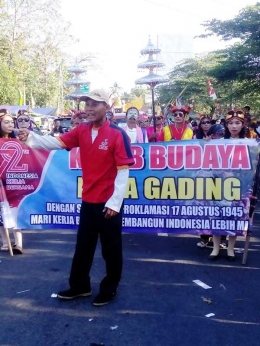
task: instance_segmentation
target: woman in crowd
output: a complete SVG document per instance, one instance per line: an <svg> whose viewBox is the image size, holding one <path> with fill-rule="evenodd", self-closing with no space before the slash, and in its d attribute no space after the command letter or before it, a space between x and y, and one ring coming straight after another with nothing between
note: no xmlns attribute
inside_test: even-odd
<svg viewBox="0 0 260 346"><path fill-rule="evenodd" d="M1 109L0 112L0 138L15 138L14 125L14 121L11 115L6 109ZM13 247L13 253L16 254L22 254L23 252L22 241L22 234L20 229L14 228L13 227L14 242L15 240ZM1 251L8 251L8 244L6 235L4 230L3 223L0 223L0 232L2 239L3 243L1 247Z"/></svg>
<svg viewBox="0 0 260 346"><path fill-rule="evenodd" d="M145 114L140 114L138 118L138 126L140 127L143 134L143 138L144 142L147 137L147 130L149 123L149 119L147 115Z"/></svg>
<svg viewBox="0 0 260 346"><path fill-rule="evenodd" d="M205 139L207 140L214 139L223 139L224 137L225 132L225 128L223 125L219 124L215 124L211 126L208 131ZM199 248L204 248L208 246L211 238L212 238L212 235L201 235L200 238L200 242L196 243ZM221 236L220 248L226 248L226 236Z"/></svg>
<svg viewBox="0 0 260 346"><path fill-rule="evenodd" d="M225 134L224 137L226 139L240 139L245 138L245 121L243 112L240 110L232 110L227 113L226 120ZM219 256L220 244L221 240L221 236L213 235L213 250L209 257L209 260L216 260ZM227 258L230 262L235 260L234 248L236 240L236 236L229 236L227 251Z"/></svg>
<svg viewBox="0 0 260 346"><path fill-rule="evenodd" d="M211 126L211 117L207 115L202 115L200 119L200 121L196 133L193 138L196 139L206 139L207 135L208 132Z"/></svg>
<svg viewBox="0 0 260 346"><path fill-rule="evenodd" d="M16 124L17 128L21 129L25 128L31 131L33 130L33 125L28 112L27 110L22 109L18 111L18 114L16 120Z"/></svg>
<svg viewBox="0 0 260 346"><path fill-rule="evenodd" d="M163 115L156 115L155 118L155 127L156 131L154 131L154 126L150 126L146 128L147 132L148 140L150 142L160 142L164 141L164 134L163 119Z"/></svg>
<svg viewBox="0 0 260 346"><path fill-rule="evenodd" d="M213 134L215 132L211 127L211 119L209 115L202 115L200 119L200 122L197 130L194 136L192 137L195 139L206 139L206 140L211 138L211 134ZM211 236L204 234L203 233L200 237L200 241L196 245L200 248L206 248L210 240ZM209 136L208 132L211 129L211 133ZM224 137L224 133L223 131L223 135Z"/></svg>

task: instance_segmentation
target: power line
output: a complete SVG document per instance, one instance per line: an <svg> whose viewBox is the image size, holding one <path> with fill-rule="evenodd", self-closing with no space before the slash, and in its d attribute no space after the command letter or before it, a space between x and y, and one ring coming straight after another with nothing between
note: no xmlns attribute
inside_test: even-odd
<svg viewBox="0 0 260 346"><path fill-rule="evenodd" d="M149 0L143 0L141 1L146 2L159 7L163 7L181 13L185 13L185 15L189 14L190 16L200 18L203 20L207 20L208 18L208 16L203 16L196 14L196 13L185 10L179 8L175 8L166 4L155 2L157 1ZM219 4L219 5L234 9L234 7L237 5L231 5L231 4L227 2L225 3L220 1L212 0L211 2L215 4ZM241 10L242 8L237 9L237 11ZM246 5L242 6L244 7L248 6ZM210 0L208 0L209 3ZM210 6L209 4L208 6ZM214 11L213 12L214 14Z"/></svg>
<svg viewBox="0 0 260 346"><path fill-rule="evenodd" d="M141 1L147 2L154 5L161 7L167 8L177 12L184 13L187 15L188 14L194 17L197 17L203 19L203 20L207 18L199 15L194 14L194 12L190 12L186 10L181 10L165 4L154 2L156 1L148 0L143 0Z"/></svg>

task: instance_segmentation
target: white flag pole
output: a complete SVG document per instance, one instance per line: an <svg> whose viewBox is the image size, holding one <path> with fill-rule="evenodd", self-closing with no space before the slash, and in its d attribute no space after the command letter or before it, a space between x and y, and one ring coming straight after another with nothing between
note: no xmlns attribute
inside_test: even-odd
<svg viewBox="0 0 260 346"><path fill-rule="evenodd" d="M8 247L10 255L13 256L13 252L12 248L9 234L9 230L6 228L4 228L5 233L7 240Z"/></svg>

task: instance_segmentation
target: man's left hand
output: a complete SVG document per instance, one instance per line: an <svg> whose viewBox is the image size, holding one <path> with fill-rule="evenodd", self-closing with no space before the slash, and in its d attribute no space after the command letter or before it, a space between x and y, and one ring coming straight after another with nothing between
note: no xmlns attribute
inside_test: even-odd
<svg viewBox="0 0 260 346"><path fill-rule="evenodd" d="M105 207L103 211L105 214L105 218L111 218L118 214L119 213L109 208Z"/></svg>

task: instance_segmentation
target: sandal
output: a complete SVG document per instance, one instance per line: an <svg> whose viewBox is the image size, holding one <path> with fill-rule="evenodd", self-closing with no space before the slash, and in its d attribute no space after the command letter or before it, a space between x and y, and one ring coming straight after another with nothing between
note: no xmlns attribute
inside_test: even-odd
<svg viewBox="0 0 260 346"><path fill-rule="evenodd" d="M197 247L202 248L206 248L208 243L203 241L199 241L201 242L197 243Z"/></svg>
<svg viewBox="0 0 260 346"><path fill-rule="evenodd" d="M9 251L8 246L7 244L3 244L0 249L1 251L5 252Z"/></svg>

